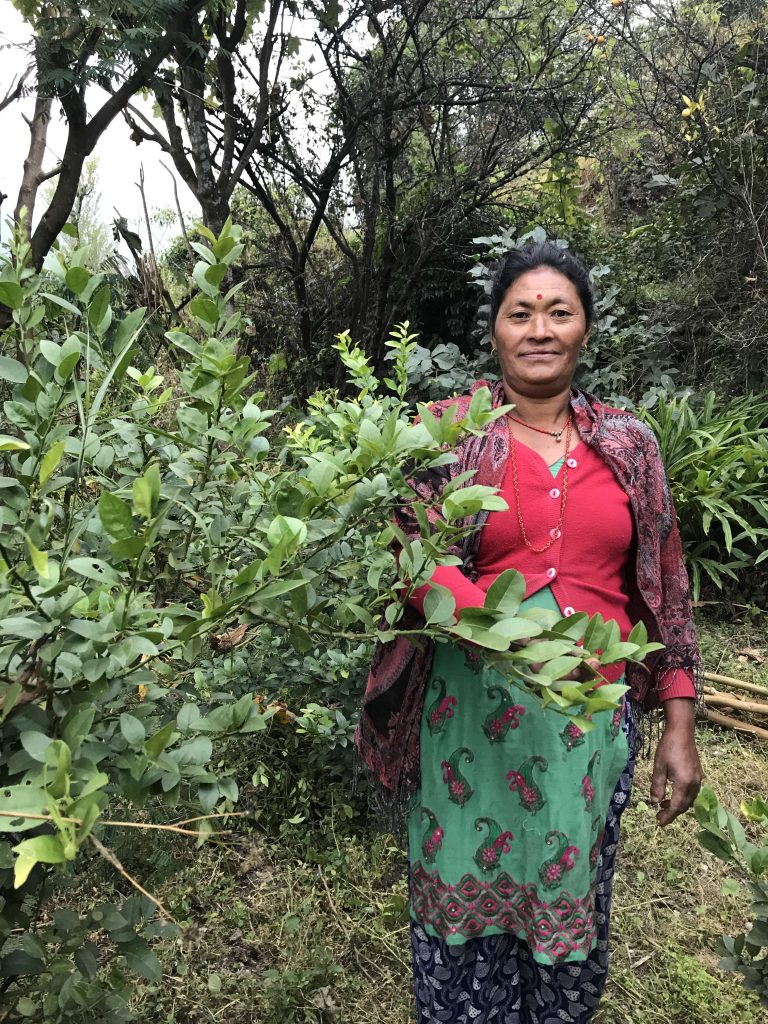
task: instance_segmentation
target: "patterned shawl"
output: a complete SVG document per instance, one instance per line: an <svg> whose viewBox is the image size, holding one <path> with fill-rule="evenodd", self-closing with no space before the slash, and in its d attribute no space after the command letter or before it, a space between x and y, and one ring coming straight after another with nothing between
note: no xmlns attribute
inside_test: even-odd
<svg viewBox="0 0 768 1024"><path fill-rule="evenodd" d="M648 657L647 667L628 664L626 675L632 699L646 712L658 704L658 688L666 672L680 667L691 671L699 684L701 664L676 516L657 440L651 430L630 413L609 408L592 396L574 388L569 402L580 437L605 461L630 499L635 524L636 552L634 571L629 573L631 590L630 618L647 624L649 639L663 643L666 648ZM374 790L374 803L396 815L419 784L419 734L426 682L430 673L434 643L425 636L417 641L401 636L393 641L376 644L356 734L357 751ZM505 473L510 441L504 416L490 424L481 436L468 436L457 445L455 463L418 474L410 483L419 499L433 502L448 482L467 470L476 470L472 483L500 488ZM481 512L461 524L474 527L461 545L450 552L462 559L462 571L471 579L477 579L474 562L487 512ZM494 408L507 402L502 382L476 381L469 394L437 403L429 408L439 418L453 403L458 419L465 415L473 393L484 386L491 389ZM419 527L408 504L399 510L397 523L409 537L419 536ZM401 628L415 631L425 625L419 611L407 606ZM436 508L428 512L432 521L440 515Z"/></svg>

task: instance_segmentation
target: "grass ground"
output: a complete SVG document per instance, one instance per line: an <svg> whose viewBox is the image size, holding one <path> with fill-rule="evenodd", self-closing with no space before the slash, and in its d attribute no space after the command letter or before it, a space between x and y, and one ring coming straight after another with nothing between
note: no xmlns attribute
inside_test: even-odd
<svg viewBox="0 0 768 1024"><path fill-rule="evenodd" d="M330 808L321 827L283 824L279 837L255 830L225 845L149 847L133 849L133 865L183 926L181 939L159 951L164 967L163 984L137 989L135 1004L139 1019L150 1024L407 1024L413 1019L410 994L406 888L403 853L392 838L356 828L347 818ZM768 1024L768 1013L741 987L739 976L719 972L713 946L719 934L736 934L745 927L746 897L722 892L728 868L699 848L691 815L660 831L644 798L649 791L650 763L639 765L633 803L625 815L614 902L612 972L597 1024ZM702 727L699 740L707 780L731 811L747 796L768 792L768 748L740 735ZM701 638L709 669L768 683L768 666L740 660L739 650L768 648L768 636L754 627L708 626Z"/></svg>

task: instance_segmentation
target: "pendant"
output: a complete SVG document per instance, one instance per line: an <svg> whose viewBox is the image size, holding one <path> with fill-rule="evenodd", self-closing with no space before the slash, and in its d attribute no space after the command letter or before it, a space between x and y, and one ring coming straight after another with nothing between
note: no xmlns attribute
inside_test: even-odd
<svg viewBox="0 0 768 1024"><path fill-rule="evenodd" d="M562 431L552 432L552 435L558 444L561 440L562 435L563 431L561 430Z"/></svg>

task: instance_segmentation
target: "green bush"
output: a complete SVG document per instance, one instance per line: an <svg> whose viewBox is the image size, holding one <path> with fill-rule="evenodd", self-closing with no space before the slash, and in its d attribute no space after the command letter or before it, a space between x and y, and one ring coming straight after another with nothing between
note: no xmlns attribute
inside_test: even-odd
<svg viewBox="0 0 768 1024"><path fill-rule="evenodd" d="M689 569L694 598L699 599L705 580L721 590L728 580L750 587L745 573L768 558L765 541L768 537L768 396L748 395L722 402L711 391L698 409L689 397L667 398L662 395L652 409L639 408L639 414L658 436L680 523L682 540Z"/></svg>
<svg viewBox="0 0 768 1024"><path fill-rule="evenodd" d="M751 896L751 923L748 931L737 936L725 936L720 939L721 968L742 973L745 988L756 993L762 1005L768 1008L768 803L760 797L742 803L741 809L754 830L760 826L761 840L758 844L749 839L741 822L721 806L715 793L710 787L705 786L695 802L694 811L697 821L702 827L698 835L701 845L720 859L730 864Z"/></svg>
<svg viewBox="0 0 768 1024"><path fill-rule="evenodd" d="M228 223L219 237L198 245L188 323L165 335L180 368L178 382L169 387L141 351L146 311L115 308L108 281L86 269L82 251L59 254L45 275L28 268L29 244L17 237L12 254L0 257L0 300L13 315L1 338L0 379L4 416L0 445L0 835L0 976L20 1015L46 1021L114 1022L129 1019L130 972L157 983L161 969L149 943L174 931L163 908L141 893L79 912L66 905L67 882L88 856L101 855L128 879L108 839L119 830L173 828L200 842L236 807L244 782L255 800L260 790L225 753L236 736L283 736L267 727L279 708L259 699L281 673L264 667L289 651L302 671L316 672L320 697L334 673L357 669L382 620L382 636L397 636L402 595L425 579L466 531L468 516L501 503L491 490L460 480L442 494L442 517L434 531L425 525L420 542L401 536L399 566L391 549L393 509L413 496L401 469L438 466L453 458L447 451L465 431L478 431L500 413L480 391L462 422L429 416L414 425L406 401L407 365L416 344L404 326L392 337L393 373L385 393L360 350L342 335L336 347L356 397L344 401L333 391L313 396L302 419L280 429L236 347L242 323L228 276L242 249L239 229ZM541 699L567 714L614 707L622 688L569 683L564 677L591 649L603 648L602 661L645 654L642 628L635 646L615 648L616 626L581 616L541 623L517 617L524 587L518 574L508 573L489 594L486 607L456 620L451 596L437 589L430 601L428 634L445 641L453 631L487 649L501 667L518 673ZM294 725L315 744L349 746L351 721L336 709L308 704ZM509 652L511 640L539 636L546 644ZM538 676L529 666L547 658Z"/></svg>

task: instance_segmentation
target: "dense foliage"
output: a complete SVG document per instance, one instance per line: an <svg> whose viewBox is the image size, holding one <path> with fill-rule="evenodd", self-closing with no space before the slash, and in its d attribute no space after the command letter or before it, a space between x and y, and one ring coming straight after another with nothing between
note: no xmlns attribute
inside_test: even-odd
<svg viewBox="0 0 768 1024"><path fill-rule="evenodd" d="M0 254L0 970L5 1020L114 1022L130 1019L129 995L136 976L157 984L161 968L153 947L176 934L169 911L146 893L126 836L174 834L190 846L257 827L272 837L337 812L362 827L365 803L350 795L352 731L373 640L398 633L401 601L465 533L472 514L500 500L467 478L442 497L436 526L412 543L391 525L394 506L413 497L406 476L449 459L444 448L499 415L480 391L464 423L413 414L417 404L465 391L472 379L495 377L484 305L496 257L521 240L549 236L583 254L590 266L598 319L577 382L605 400L635 409L660 436L696 599L765 615L768 523L768 256L768 181L765 145L768 9L764 0L650 0L531 0L374 5L364 0L247 0L45 4L12 0L31 26L34 73L0 99L0 111L35 89L11 245ZM505 573L484 606L455 618L452 597L437 587L428 600L428 633L469 637L547 703L589 727L583 715L613 706L621 691L567 678L592 647L606 661L645 653L643 629L621 646L610 624L519 615L521 580ZM85 240L84 199L95 184L89 156L118 116L148 155L162 150L199 208L204 223L192 229L179 208L179 237L160 255L119 215L114 240L131 254L100 262ZM725 962L765 996L765 851L705 792L696 808L707 850L741 865L754 901L750 934L724 940ZM326 1018L293 995L322 986L331 970L323 959L269 996L276 1017ZM119 877L121 898L69 898L77 876L91 878L97 862ZM50 118L61 117L66 133L62 165L44 166ZM762 802L745 805L753 829L765 822Z"/></svg>
<svg viewBox="0 0 768 1024"><path fill-rule="evenodd" d="M697 822L702 826L698 838L703 847L737 871L741 883L747 888L751 901L751 924L748 930L736 936L724 936L720 941L721 965L724 969L741 973L746 988L757 993L762 1006L768 1007L768 955L761 955L761 951L768 948L768 803L760 796L741 803L741 811L754 830L760 826L759 843L748 838L742 823L721 805L711 787L705 786L696 801L694 811Z"/></svg>
<svg viewBox="0 0 768 1024"><path fill-rule="evenodd" d="M120 986L124 966L152 979L160 968L146 940L167 931L167 914L142 892L121 906L91 908L81 917L68 908L43 921L39 912L85 849L92 848L125 873L108 844L112 828L166 828L171 813L181 834L204 837L236 806L242 780L220 758L226 738L263 731L281 707L263 697L265 659L309 655L322 662L325 647L357 657L373 639L396 636L403 595L426 578L468 528L475 511L505 507L493 491L461 477L443 491L434 527L427 526L427 508L415 502L423 537L412 541L390 522L394 507L413 496L402 470L444 465L462 431L478 431L505 410L491 410L489 391L479 391L462 421L421 410L421 422L410 423L406 392L414 340L403 326L392 336L393 374L383 391L362 351L341 335L337 347L356 397L343 400L334 392L317 392L300 420L278 427L236 346L242 322L225 281L242 248L239 229L227 223L221 235L199 244L189 328L168 332L167 340L185 362L177 381L167 388L154 366L140 366L144 311L113 308L108 283L85 269L86 250L58 254L51 281L32 272L24 239L0 268L0 293L14 313L0 360L6 432L0 436L3 467L0 617L2 779L0 833L4 833L1 973L46 1020L123 1020ZM514 671L542 700L588 729L587 715L614 708L625 688L570 676L594 651L603 665L652 651L642 625L622 644L616 624L585 616L517 615L525 592L521 575L508 571L489 590L484 609L464 609L456 620L451 593L435 587L426 602L427 632L444 641L451 633L478 644L501 670ZM314 703L296 720L300 733L344 732L347 720ZM93 931L107 938L115 954L100 962ZM261 652L248 668L242 655L253 647Z"/></svg>

